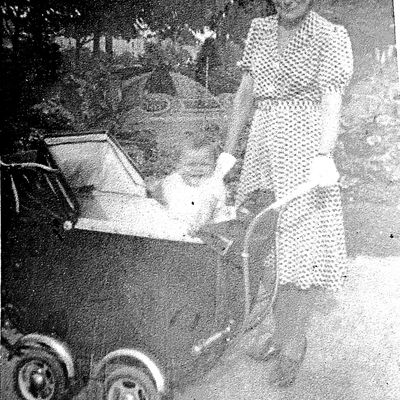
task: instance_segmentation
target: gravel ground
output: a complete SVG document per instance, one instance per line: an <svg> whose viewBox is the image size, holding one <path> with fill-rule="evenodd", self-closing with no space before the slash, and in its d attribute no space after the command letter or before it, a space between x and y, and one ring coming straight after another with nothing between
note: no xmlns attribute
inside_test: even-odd
<svg viewBox="0 0 400 400"><path fill-rule="evenodd" d="M242 340L235 350L225 356L220 365L216 368L201 382L176 396L176 400L231 399L260 399L349 400L399 400L400 394L400 257L378 258L362 256L352 259L348 283L343 291L321 304L313 320L309 336L309 351L297 382L292 389L277 391L270 388L265 380L272 365L255 362L245 355L245 350L258 341L268 336L269 321Z"/></svg>

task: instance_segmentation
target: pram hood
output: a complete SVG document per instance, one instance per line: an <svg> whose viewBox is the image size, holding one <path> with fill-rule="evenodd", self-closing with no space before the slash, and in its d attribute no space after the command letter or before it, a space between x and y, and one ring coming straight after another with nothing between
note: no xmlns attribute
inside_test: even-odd
<svg viewBox="0 0 400 400"><path fill-rule="evenodd" d="M78 190L86 188L106 192L110 192L130 195L145 196L146 192L143 179L140 174L132 163L117 144L105 131L100 133L94 133L74 135L49 137L45 139L52 155L65 177L71 188Z"/></svg>

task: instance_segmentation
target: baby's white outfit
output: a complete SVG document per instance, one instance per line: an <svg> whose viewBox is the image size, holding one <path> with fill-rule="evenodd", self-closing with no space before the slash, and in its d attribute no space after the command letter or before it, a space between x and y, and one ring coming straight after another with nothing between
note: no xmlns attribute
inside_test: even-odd
<svg viewBox="0 0 400 400"><path fill-rule="evenodd" d="M181 175L177 171L164 179L163 184L163 193L170 216L193 227L199 227L209 222L220 222L232 218L232 212L231 207L226 206L226 190L222 179L217 179L213 176L203 179L201 183L197 186L193 186L186 184ZM214 208L212 221L209 220L209 214L200 212L207 208L207 204L210 204L216 201L217 203L215 210Z"/></svg>

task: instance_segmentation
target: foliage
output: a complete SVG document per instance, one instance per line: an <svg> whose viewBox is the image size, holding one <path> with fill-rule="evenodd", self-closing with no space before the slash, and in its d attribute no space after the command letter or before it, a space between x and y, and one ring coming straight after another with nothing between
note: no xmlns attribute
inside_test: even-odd
<svg viewBox="0 0 400 400"><path fill-rule="evenodd" d="M143 131L127 132L124 136L124 132L115 132L115 135L129 156L138 167L140 171L145 177L160 178L165 176L172 172L177 161L178 157L178 153L176 149L168 149L158 146L156 135L151 131L145 130Z"/></svg>
<svg viewBox="0 0 400 400"><path fill-rule="evenodd" d="M138 60L144 69L152 70L162 64L166 65L169 70L173 70L176 72L185 73L193 62L192 56L179 41L175 42L167 39L162 41L158 38L153 41L146 42L145 47L145 53Z"/></svg>
<svg viewBox="0 0 400 400"><path fill-rule="evenodd" d="M63 115L70 115L70 126L77 130L97 129L102 128L112 129L116 123L121 97L119 82L118 77L115 73L115 63L106 57L92 58L90 53L82 53L81 61L78 66L71 66L68 61L74 55L65 53L63 58L67 61L64 65L68 66L63 70L63 74L57 83L49 92L49 101L58 104L58 108L51 109L59 114L63 108ZM120 68L122 60L118 60ZM57 119L60 117L53 115Z"/></svg>
<svg viewBox="0 0 400 400"><path fill-rule="evenodd" d="M3 23L1 27L3 46L5 41L10 41L13 49L17 53L20 44L25 42L42 43L49 42L52 37L61 31L63 26L79 14L75 6L74 1L58 0L44 0L33 2L29 0L7 0L1 7Z"/></svg>
<svg viewBox="0 0 400 400"><path fill-rule="evenodd" d="M197 57L196 62L196 68L195 72L196 80L204 86L206 86L206 82L209 76L217 67L221 65L221 62L217 46L216 40L210 37L205 40Z"/></svg>
<svg viewBox="0 0 400 400"><path fill-rule="evenodd" d="M176 38L189 26L194 29L202 29L212 14L218 11L215 0L200 1L196 0L174 0L170 1L146 0L82 0L78 4L79 16L70 21L65 30L65 34L77 39L79 49L85 41L94 38L97 46L100 35L106 35L128 39L135 38L145 27L159 34L161 38L171 37Z"/></svg>
<svg viewBox="0 0 400 400"><path fill-rule="evenodd" d="M243 43L243 41L246 36L252 19L256 17L264 17L275 13L273 4L271 0L238 0L231 3L226 7L225 11L219 19L215 20L215 25L214 29L217 35L217 40L223 43L229 40L238 43Z"/></svg>
<svg viewBox="0 0 400 400"><path fill-rule="evenodd" d="M113 37L120 37L128 39L136 37L141 29L140 21L150 12L148 1L142 0L81 0L77 7L79 12L78 16L65 25L64 35L76 39L76 57L79 61L81 47L86 43L93 40L93 47L95 56L99 56L99 46L100 36L106 35L106 47L108 52L112 53L112 46L110 47L107 39Z"/></svg>
<svg viewBox="0 0 400 400"><path fill-rule="evenodd" d="M13 0L3 4L1 8L3 20L1 31L2 46L0 57L0 63L2 84L0 90L0 97L3 102L0 124L0 133L2 137L2 153L13 151L15 145L22 146L26 143L36 119L36 111L32 110L33 105L42 101L47 86L56 82L61 64L61 58L58 46L52 43L52 38L61 28L64 23L74 17L76 12L72 2L64 2L60 0L46 0L38 2L31 2L27 0Z"/></svg>
<svg viewBox="0 0 400 400"><path fill-rule="evenodd" d="M241 53L241 48L248 31L252 18L269 15L275 11L271 1L250 0L248 1L236 1L226 6L224 14L218 19L214 19L216 35L216 39L206 39L198 56L196 62L196 80L204 85L205 83L205 72L208 64L208 68L209 74L208 79L209 87L212 93L217 95L221 93L235 92L240 82L241 75L236 65Z"/></svg>
<svg viewBox="0 0 400 400"><path fill-rule="evenodd" d="M394 201L400 197L400 93L398 88L396 60L388 47L385 51L388 55L384 58L385 62L368 62L370 74L356 83L351 88L348 102L345 106L342 123L343 133L340 137L337 155L338 164L343 176L342 183L346 199L350 201L367 199L378 202L387 202Z"/></svg>
<svg viewBox="0 0 400 400"><path fill-rule="evenodd" d="M239 86L242 75L241 70L236 66L241 56L241 46L231 41L227 41L224 45L220 45L219 55L220 53L220 64L210 71L209 78L209 89L214 95L218 95L222 93L234 93Z"/></svg>
<svg viewBox="0 0 400 400"><path fill-rule="evenodd" d="M46 131L67 130L72 129L75 119L72 113L62 106L58 98L57 97L45 100L33 106L31 112L31 126L39 131Z"/></svg>
<svg viewBox="0 0 400 400"><path fill-rule="evenodd" d="M213 18L221 12L229 2L224 0L220 1L210 0L174 0L166 1L150 0L147 5L151 11L142 20L153 30L158 32L164 37L176 37L188 26L194 30L202 30L204 26L210 24Z"/></svg>
<svg viewBox="0 0 400 400"><path fill-rule="evenodd" d="M121 71L135 69L134 74L139 72L132 59L126 55L112 59L102 55L98 58L93 58L90 51L82 51L80 63L76 65L73 61L74 57L73 51L64 51L62 54L63 58L62 66L59 70L58 79L47 83L41 92L40 97L36 97L35 102L29 105L22 119L27 127L26 132L28 136L31 131L78 130L99 129L103 128L115 131L120 130L119 121L120 114L123 110L121 104L122 94L120 77ZM141 68L145 71L157 64L150 52L149 61ZM169 51L164 49L158 61L164 65L164 54ZM175 63L174 68L178 70L185 69ZM171 54L170 59L175 59ZM161 46L155 46L158 50ZM174 49L176 55L178 50Z"/></svg>
<svg viewBox="0 0 400 400"><path fill-rule="evenodd" d="M148 0L82 0L77 6L79 15L68 23L65 30L66 35L73 37L77 40L77 50L79 51L84 42L93 39L95 52L97 55L100 35L119 37L129 39L137 37L143 30L148 29L158 34L160 38L171 38L175 40L190 29L202 31L206 25L217 32L217 36L224 36L238 28L238 15L242 17L260 15L271 12L272 4L270 0L173 0L168 1ZM242 31L231 36L235 38L242 37Z"/></svg>
<svg viewBox="0 0 400 400"><path fill-rule="evenodd" d="M193 59L177 38L187 37L191 29L202 29L204 25L217 26L224 18L224 13L232 6L242 7L256 0L230 2L224 0L190 1L175 0L168 2L138 0L45 0L38 2L27 0L11 0L1 6L3 21L1 32L2 45L1 58L2 87L0 93L4 105L1 123L1 133L4 138L3 152L19 140L28 137L32 129L59 129L71 127L96 126L104 124L112 126L118 104L118 93L112 74L111 59L107 60L99 54L97 62L89 63L87 54L81 49L83 42L98 37L102 33L129 38L135 37L144 25L157 32L160 38L171 37L175 39L160 47L163 61L176 71L193 77ZM61 33L75 37L80 58L79 63L69 61L70 65L64 63L63 67L67 71L61 71L61 58L58 46L52 43L54 36ZM154 60L151 56L143 60L145 65L152 67ZM63 78L56 84L61 72Z"/></svg>

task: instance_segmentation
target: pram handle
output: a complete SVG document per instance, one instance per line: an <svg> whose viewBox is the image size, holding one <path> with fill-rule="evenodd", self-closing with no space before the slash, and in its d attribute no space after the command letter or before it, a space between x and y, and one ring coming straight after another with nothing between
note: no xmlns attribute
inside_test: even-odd
<svg viewBox="0 0 400 400"><path fill-rule="evenodd" d="M298 186L295 190L291 192L286 196L278 200L267 207L261 211L253 218L246 231L244 243L242 257L248 257L249 240L256 226L260 220L264 215L270 211L279 209L285 206L298 197L307 193L311 190L316 187L316 185L308 182Z"/></svg>
<svg viewBox="0 0 400 400"><path fill-rule="evenodd" d="M307 182L298 186L291 192L287 195L282 198L283 199L278 200L272 204L267 208L271 209L276 210L284 206L285 206L298 197L307 193L318 186L311 182Z"/></svg>
<svg viewBox="0 0 400 400"><path fill-rule="evenodd" d="M42 164L32 162L20 163L6 163L0 160L0 165L1 167L10 168L34 168L43 169L44 171L51 172L59 172L59 170L57 169L52 168Z"/></svg>
<svg viewBox="0 0 400 400"><path fill-rule="evenodd" d="M318 186L313 183L307 182L300 185L287 195L273 203L258 213L253 219L247 228L243 245L243 251L241 255L243 260L243 269L245 293L245 319L248 319L250 312L250 292L249 269L249 248L250 240L255 228L264 215L271 211L276 211L285 206L295 199L307 193ZM271 305L273 304L276 294L277 284L275 286L275 290L272 298Z"/></svg>

